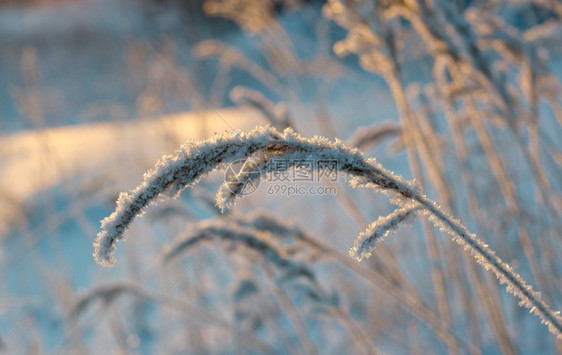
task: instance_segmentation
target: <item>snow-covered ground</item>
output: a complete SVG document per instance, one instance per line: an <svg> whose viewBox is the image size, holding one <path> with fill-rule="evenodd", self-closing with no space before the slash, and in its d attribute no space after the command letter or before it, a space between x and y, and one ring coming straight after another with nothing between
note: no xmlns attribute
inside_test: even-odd
<svg viewBox="0 0 562 355"><path fill-rule="evenodd" d="M174 151L185 141L206 139L216 132L235 130L245 131L263 123L263 119L255 109L231 108L210 111L192 112L120 122L106 122L26 131L3 136L0 142L0 190L2 194L0 198L0 231L6 233L9 224L16 222L18 209L25 205L36 195L55 186L61 182L71 180L78 185L99 179L108 185L115 185L125 188L130 188L130 179L137 179L161 157Z"/></svg>

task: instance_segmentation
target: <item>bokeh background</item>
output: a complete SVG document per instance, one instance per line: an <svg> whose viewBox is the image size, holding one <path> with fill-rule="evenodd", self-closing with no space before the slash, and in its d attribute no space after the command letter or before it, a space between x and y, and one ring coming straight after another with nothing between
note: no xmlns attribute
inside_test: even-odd
<svg viewBox="0 0 562 355"><path fill-rule="evenodd" d="M150 209L136 221L118 248L116 266L108 269L94 263L92 246L102 220L114 210L118 193L134 188L162 155L173 153L184 141L204 139L236 129L248 130L260 125L289 126L304 136L320 135L345 141L405 178L414 180L426 193L478 235L535 288L554 309L561 309L562 111L562 8L558 1L536 0L498 1L456 0L369 1L229 0L32 0L0 2L0 349L7 353L162 353L225 354L236 353L491 353L558 353L562 344L462 248L420 218L389 236L368 261L356 262L347 255L355 237L376 219L394 209L385 194L349 187L342 176L335 181L314 181L315 186L335 186L337 194L273 196L266 181L224 214L217 210L213 197L225 174L215 172L177 198ZM293 230L286 235L275 228L264 229L281 253L307 267L304 273L273 266L259 251L244 249L218 235L215 242L198 245L168 263L161 258L175 238L201 227L202 220L229 223L251 220L260 213L277 218ZM297 234L304 233L319 245L301 242Z"/></svg>

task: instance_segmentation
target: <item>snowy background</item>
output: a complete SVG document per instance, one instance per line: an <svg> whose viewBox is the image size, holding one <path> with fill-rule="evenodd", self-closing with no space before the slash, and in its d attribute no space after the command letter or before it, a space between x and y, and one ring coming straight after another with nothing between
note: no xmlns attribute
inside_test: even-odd
<svg viewBox="0 0 562 355"><path fill-rule="evenodd" d="M419 36L414 21L393 17L386 1L380 1L376 16L358 5L356 13L366 15L366 29L354 22L338 1L204 1L69 0L61 1L0 2L0 340L0 349L8 353L322 353L503 353L558 353L562 344L481 267L473 268L450 237L417 221L388 237L369 260L357 263L346 254L358 232L393 208L384 195L348 187L343 179L335 183L337 195L270 195L267 181L235 205L226 217L218 217L213 198L225 175L216 172L178 198L148 209L146 216L137 219L116 252L117 264L109 269L94 263L92 246L102 219L113 211L118 194L139 185L146 170L189 139L205 139L232 129L248 130L271 122L268 114L288 118L291 126L304 136L321 135L359 145L359 134L389 130L360 146L367 154L406 179L415 179L430 197L446 207L538 290L555 310L562 309L561 275L562 99L557 84L562 75L562 11L555 1L455 1L441 8L441 1L426 2L438 21L448 21L446 10L456 9L458 17L469 20L482 52L508 93L522 99L495 106L491 87L474 91L475 107L492 141L493 152L482 141L463 92L479 82L475 79L449 98L449 108L433 96L425 106L422 94L442 90L435 80L439 60ZM160 257L174 238L205 219L241 218L266 209L316 238L345 260L338 262L304 250L297 256L308 263L327 298L310 291L307 277L279 274L253 256L245 258L228 242L202 246L165 265ZM422 179L413 171L401 106L388 76L398 66L403 90L421 132L418 161ZM474 19L475 10L487 8L525 38L520 42ZM510 131L520 132L523 142L533 147L533 131L540 137L539 153L531 151L531 161L539 162L542 185L527 163ZM385 65L379 43L368 34L393 32L399 65ZM504 43L525 46L525 60L505 56ZM539 100L535 112L526 90L532 81ZM459 131L467 159L458 158ZM246 98L253 95L266 105L260 109ZM503 164L504 177L494 168L494 156ZM514 203L510 205L507 186L513 186ZM522 79L527 67L533 75L531 81ZM517 121L504 121L512 110Z"/></svg>

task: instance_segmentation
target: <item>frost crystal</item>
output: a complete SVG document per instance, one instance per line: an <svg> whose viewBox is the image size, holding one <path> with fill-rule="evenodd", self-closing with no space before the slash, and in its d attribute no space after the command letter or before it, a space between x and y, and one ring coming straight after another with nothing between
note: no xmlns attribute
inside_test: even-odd
<svg viewBox="0 0 562 355"><path fill-rule="evenodd" d="M382 216L374 222L354 240L354 245L349 252L350 256L358 261L362 261L362 260L370 257L372 252L376 248L376 243L380 242L392 231L396 230L400 225L408 222L421 207L413 203L409 204L396 210L392 213L383 217Z"/></svg>

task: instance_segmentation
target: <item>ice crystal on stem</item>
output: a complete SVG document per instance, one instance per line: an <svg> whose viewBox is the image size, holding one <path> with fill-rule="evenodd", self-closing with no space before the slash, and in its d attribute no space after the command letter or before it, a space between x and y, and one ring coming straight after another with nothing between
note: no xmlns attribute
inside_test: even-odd
<svg viewBox="0 0 562 355"><path fill-rule="evenodd" d="M382 216L374 222L354 240L354 245L349 252L350 256L358 261L361 261L370 257L377 243L381 242L389 233L397 229L400 225L408 222L420 208L420 207L413 203L410 204L398 209L386 216Z"/></svg>

